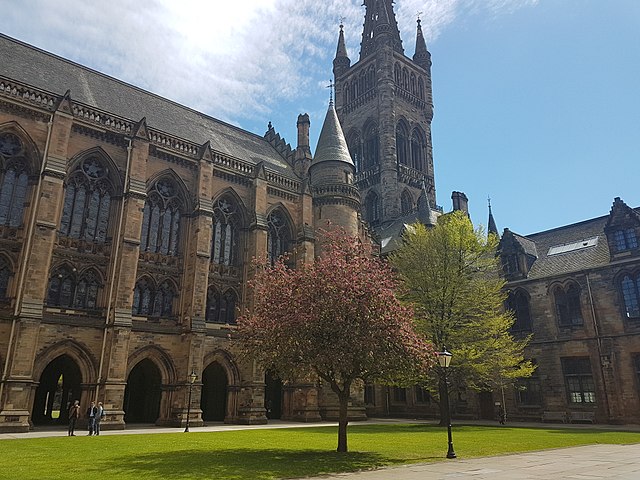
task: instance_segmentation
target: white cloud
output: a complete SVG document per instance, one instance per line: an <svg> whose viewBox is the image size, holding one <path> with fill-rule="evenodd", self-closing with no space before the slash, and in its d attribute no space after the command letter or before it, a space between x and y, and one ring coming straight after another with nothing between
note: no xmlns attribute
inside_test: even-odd
<svg viewBox="0 0 640 480"><path fill-rule="evenodd" d="M0 19L0 29L8 34L228 121L235 122L265 116L285 100L301 103L302 99L325 94L317 86L331 77L332 59L335 52L339 18L344 17L348 48L353 63L357 59L364 12L361 0L235 0L231 2L199 0L150 0L146 2L131 2L124 0L97 2L82 0L10 0ZM416 12L422 12L422 23L428 42L433 42L444 29L462 15L484 10L494 15L538 2L536 0L403 0L397 2L396 10L406 53L411 56L414 46Z"/></svg>

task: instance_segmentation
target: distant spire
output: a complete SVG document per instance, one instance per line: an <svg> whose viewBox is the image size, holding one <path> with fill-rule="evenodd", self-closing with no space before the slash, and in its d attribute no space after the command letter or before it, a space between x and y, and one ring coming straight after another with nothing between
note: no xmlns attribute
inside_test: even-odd
<svg viewBox="0 0 640 480"><path fill-rule="evenodd" d="M488 233L490 233L494 234L499 237L500 236L492 213L491 202L491 200L489 196L488 199L488 207L489 211L488 228Z"/></svg>
<svg viewBox="0 0 640 480"><path fill-rule="evenodd" d="M426 70L429 70L431 66L431 56L427 49L425 40L421 26L420 13L418 13L417 24L416 44L415 53L413 59L415 63Z"/></svg>
<svg viewBox="0 0 640 480"><path fill-rule="evenodd" d="M390 45L394 50L402 54L404 53L397 23L393 9L393 0L364 0L364 4L366 8L364 26L361 45L360 56L361 60L376 51L376 47L379 42Z"/></svg>
<svg viewBox="0 0 640 480"><path fill-rule="evenodd" d="M333 61L333 72L336 77L340 75L344 70L350 67L351 62L348 56L345 42L343 28L344 26L341 18L339 37L336 51L336 55Z"/></svg>
<svg viewBox="0 0 640 480"><path fill-rule="evenodd" d="M331 102L328 109L320 134L311 167L327 161L338 161L350 164L353 168L353 162L351 158L343 132L334 107L333 102Z"/></svg>
<svg viewBox="0 0 640 480"><path fill-rule="evenodd" d="M418 219L425 225L436 225L437 221L437 215L435 211L431 209L428 192L426 186L424 179L423 178L421 186L421 193L418 199L417 205L418 209Z"/></svg>

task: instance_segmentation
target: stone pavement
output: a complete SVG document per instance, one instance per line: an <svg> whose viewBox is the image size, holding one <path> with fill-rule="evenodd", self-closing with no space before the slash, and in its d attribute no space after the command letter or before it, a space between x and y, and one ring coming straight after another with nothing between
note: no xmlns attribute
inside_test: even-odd
<svg viewBox="0 0 640 480"><path fill-rule="evenodd" d="M304 480L455 480L459 479L478 480L509 480L570 479L593 480L603 479L612 480L640 480L640 443L631 445L592 445L501 456L472 459L454 459L428 464L419 464L353 473L309 477Z"/></svg>

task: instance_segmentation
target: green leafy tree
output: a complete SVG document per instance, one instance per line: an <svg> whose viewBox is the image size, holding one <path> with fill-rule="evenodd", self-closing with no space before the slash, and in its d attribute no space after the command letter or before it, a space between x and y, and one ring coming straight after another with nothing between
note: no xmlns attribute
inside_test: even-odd
<svg viewBox="0 0 640 480"><path fill-rule="evenodd" d="M391 256L391 262L399 274L403 285L403 298L413 305L418 319L419 330L439 348L445 346L454 354L449 376L457 385L479 390L502 388L520 378L530 376L534 369L532 363L524 358L524 349L530 338L516 339L509 332L514 321L513 312L504 309L505 293L496 255L497 237L493 235L486 236L481 228L475 229L465 213L457 211L440 217L437 225L430 229L421 224L412 225L405 234L403 246ZM433 369L424 386L439 398L443 398L444 383L442 369ZM441 403L441 421L445 418L445 405Z"/></svg>
<svg viewBox="0 0 640 480"><path fill-rule="evenodd" d="M348 405L354 383L359 381L387 383L402 381L408 382L426 374L434 359L432 345L414 331L413 310L402 305L394 293L398 283L389 265L372 254L371 246L340 231L324 232L326 239L322 246L322 255L313 262L296 269L288 269L283 258L273 266L261 264L250 286L253 290L254 302L251 312L237 321L241 348L265 367L274 370L284 379L304 378L313 372L329 386L339 400L338 452L347 452Z"/></svg>

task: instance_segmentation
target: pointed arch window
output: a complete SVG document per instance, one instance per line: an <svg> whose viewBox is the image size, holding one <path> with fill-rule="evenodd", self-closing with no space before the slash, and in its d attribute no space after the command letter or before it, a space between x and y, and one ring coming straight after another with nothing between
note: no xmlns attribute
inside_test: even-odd
<svg viewBox="0 0 640 480"><path fill-rule="evenodd" d="M165 281L156 288L150 279L144 277L138 281L134 289L133 314L136 315L154 317L168 317L173 315L173 303L176 296L176 290L171 282Z"/></svg>
<svg viewBox="0 0 640 480"><path fill-rule="evenodd" d="M211 263L227 266L236 266L240 264L241 255L240 252L241 248L240 217L239 209L236 203L229 196L224 196L217 201L214 206L213 227L211 250Z"/></svg>
<svg viewBox="0 0 640 480"><path fill-rule="evenodd" d="M12 133L6 132L0 135L0 158L2 170L0 174L2 178L0 184L0 225L12 227L18 227L22 225L25 203L27 198L28 184L28 173L25 146L18 136Z"/></svg>
<svg viewBox="0 0 640 480"><path fill-rule="evenodd" d="M572 283L568 288L556 287L554 295L555 299L558 322L560 326L578 326L583 324L583 320L581 311L580 290L578 286Z"/></svg>
<svg viewBox="0 0 640 480"><path fill-rule="evenodd" d="M378 128L374 125L370 125L366 131L363 152L363 170L367 170L379 164L379 141Z"/></svg>
<svg viewBox="0 0 640 480"><path fill-rule="evenodd" d="M625 275L622 279L621 284L621 288L624 306L624 312L626 317L630 319L640 319L640 274L634 275Z"/></svg>
<svg viewBox="0 0 640 480"><path fill-rule="evenodd" d="M0 256L0 301L7 299L9 282L11 278L12 274L12 270L9 263L7 261L4 256Z"/></svg>
<svg viewBox="0 0 640 480"><path fill-rule="evenodd" d="M411 167L416 170L423 171L424 169L424 145L423 136L421 132L417 129L413 131L411 138Z"/></svg>
<svg viewBox="0 0 640 480"><path fill-rule="evenodd" d="M84 240L88 242L104 243L107 237L111 199L113 192L113 187L108 178L109 172L102 159L96 156L91 156L82 160L67 179L65 189L65 197L60 228L60 233L65 236Z"/></svg>
<svg viewBox="0 0 640 480"><path fill-rule="evenodd" d="M359 133L352 133L349 137L349 139L347 143L350 155L355 166L356 173L359 173L362 169L362 145Z"/></svg>
<svg viewBox="0 0 640 480"><path fill-rule="evenodd" d="M236 316L237 295L233 290L229 289L222 296L215 287L210 287L207 296L206 321L211 323L230 324L236 324L235 314Z"/></svg>
<svg viewBox="0 0 640 480"><path fill-rule="evenodd" d="M409 165L409 145L407 129L401 121L396 128L396 148L397 160L399 164L404 165Z"/></svg>
<svg viewBox="0 0 640 480"><path fill-rule="evenodd" d="M163 178L155 183L150 192L145 203L141 239L141 251L157 253L165 255L176 256L179 252L179 242L181 214L183 210L183 204L178 196L178 189L174 181L169 178Z"/></svg>
<svg viewBox="0 0 640 480"><path fill-rule="evenodd" d="M410 193L406 190L402 192L401 201L401 209L402 215L406 215L410 213L413 209L413 198Z"/></svg>
<svg viewBox="0 0 640 480"><path fill-rule="evenodd" d="M54 271L49 281L49 285L47 299L47 305L66 308L89 309L96 309L99 291L101 284L99 277L95 271L91 270L86 271L82 275L77 276L75 270L67 266L62 266Z"/></svg>
<svg viewBox="0 0 640 480"><path fill-rule="evenodd" d="M369 224L374 225L378 223L380 219L380 204L378 195L372 191L367 196L365 202L365 218Z"/></svg>
<svg viewBox="0 0 640 480"><path fill-rule="evenodd" d="M287 219L282 211L278 209L271 211L267 219L268 232L267 237L268 258L271 264L273 265L279 257L288 252L291 246L291 228Z"/></svg>
<svg viewBox="0 0 640 480"><path fill-rule="evenodd" d="M511 328L512 331L531 331L531 319L529 303L529 297L522 291L518 290L518 291L510 293L507 302L507 308L515 313L515 321Z"/></svg>
<svg viewBox="0 0 640 480"><path fill-rule="evenodd" d="M424 100L424 82L422 78L420 77L419 76L418 81L417 94L420 99L423 100Z"/></svg>

